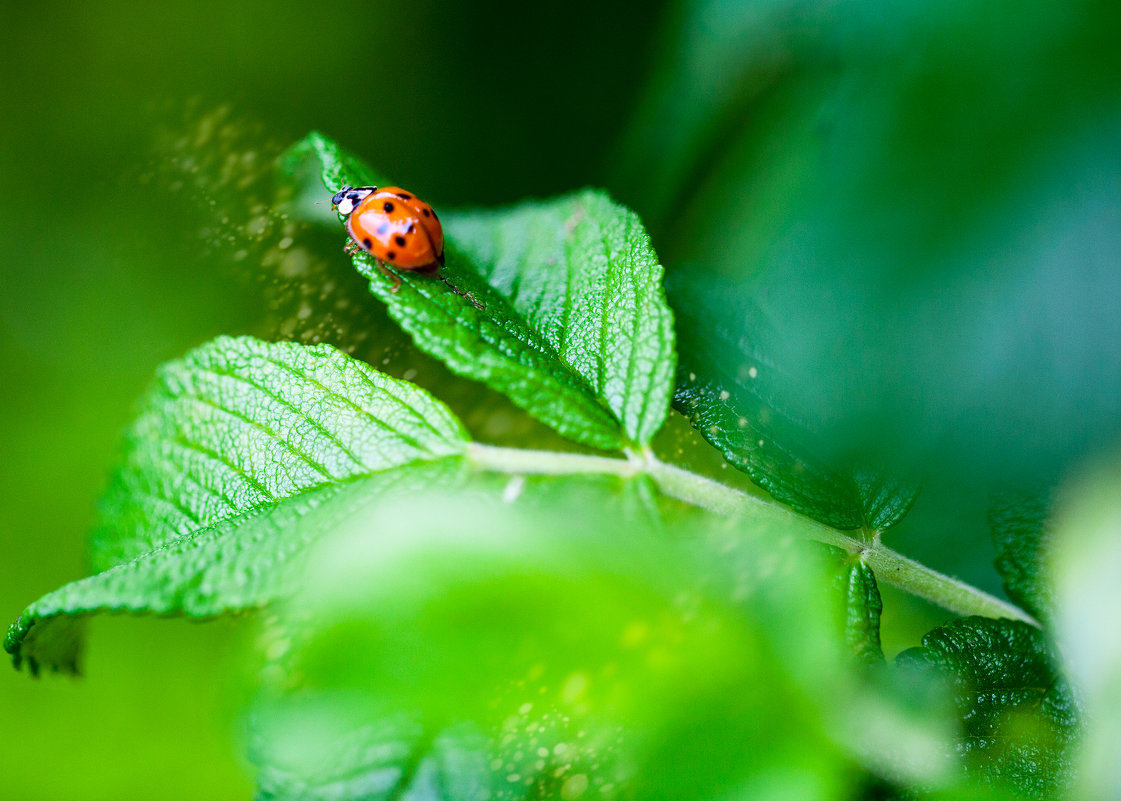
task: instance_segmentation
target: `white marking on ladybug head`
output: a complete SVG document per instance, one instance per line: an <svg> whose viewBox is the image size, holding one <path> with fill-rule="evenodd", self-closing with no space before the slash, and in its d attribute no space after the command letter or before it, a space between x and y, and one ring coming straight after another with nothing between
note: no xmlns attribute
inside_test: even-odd
<svg viewBox="0 0 1121 801"><path fill-rule="evenodd" d="M377 191L377 188L372 186L366 187L352 187L348 185L343 187L336 193L332 199L332 203L338 212L344 215L348 215L367 197Z"/></svg>

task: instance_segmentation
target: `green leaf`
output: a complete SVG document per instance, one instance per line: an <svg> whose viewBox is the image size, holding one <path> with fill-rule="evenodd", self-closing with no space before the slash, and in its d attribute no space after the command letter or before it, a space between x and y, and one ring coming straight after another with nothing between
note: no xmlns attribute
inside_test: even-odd
<svg viewBox="0 0 1121 801"><path fill-rule="evenodd" d="M594 792L604 797L675 797L830 798L844 761L822 734L810 696L824 705L840 675L825 601L815 570L795 570L781 524L766 515L715 527L711 517L698 529L670 519L670 532L619 512L618 489L580 483L575 498L553 480L545 497L530 489L512 505L484 496L437 492L377 505L321 545L309 565L303 593L289 605L273 638L283 656L265 672L271 682L254 715L254 757L261 762L262 794L269 798L571 798ZM443 752L432 749L453 727L467 724L471 737L446 740ZM470 785L464 796L440 785L453 779Z"/></svg>
<svg viewBox="0 0 1121 801"><path fill-rule="evenodd" d="M464 451L467 434L446 408L418 387L388 377L326 345L307 347L290 343L266 343L247 337L222 337L159 369L155 384L126 434L123 461L101 505L100 523L92 538L92 562L98 571L126 561L216 522L303 492L421 460L431 460Z"/></svg>
<svg viewBox="0 0 1121 801"><path fill-rule="evenodd" d="M834 581L834 587L839 596L842 622L841 629L846 650L856 662L866 664L884 664L884 658L880 638L880 621L883 605L874 573L859 555L851 555L837 549L829 548L831 555L837 562Z"/></svg>
<svg viewBox="0 0 1121 801"><path fill-rule="evenodd" d="M997 550L995 566L1002 578L1007 596L1040 620L1048 620L1053 609L1053 595L1042 561L1050 537L1049 518L1053 497L1050 489L1042 490L1003 491L993 496L989 512L990 533Z"/></svg>
<svg viewBox="0 0 1121 801"><path fill-rule="evenodd" d="M701 280L671 276L668 286L678 318L683 358L678 371L674 405L725 458L780 501L835 528L881 531L900 521L917 497L917 488L902 481L891 481L858 465L831 457L823 440L799 410L796 384L770 356L779 349L765 312L754 303L742 287L716 278Z"/></svg>
<svg viewBox="0 0 1121 801"><path fill-rule="evenodd" d="M584 379L599 399L608 406L632 441L645 445L660 428L666 415L673 378L673 321L662 291L662 268L638 217L600 192L588 190L547 202L527 203L497 211L453 214L447 230L459 249L526 322L547 341L564 365Z"/></svg>
<svg viewBox="0 0 1121 801"><path fill-rule="evenodd" d="M1080 731L1079 712L1070 686L1058 670L1054 652L1043 631L1024 622L976 617L956 620L924 635L922 646L900 653L896 663L901 669L933 672L944 680L960 715L962 730L956 748L969 774L1012 789L1027 798L1048 799L1059 797L1071 782L1071 749Z"/></svg>
<svg viewBox="0 0 1121 801"><path fill-rule="evenodd" d="M441 271L448 284L402 271L400 289L363 253L354 258L356 268L370 280L370 288L419 348L444 362L454 373L484 382L566 437L602 449L646 444L664 421L672 388L674 353L672 318L661 287L662 269L637 216L598 191L587 190L567 196L495 211L445 214L446 266ZM320 162L326 187L359 183L372 172L315 133L296 146L296 153L313 153ZM447 285L470 294L483 309Z"/></svg>
<svg viewBox="0 0 1121 801"><path fill-rule="evenodd" d="M462 460L452 457L431 463L417 463L360 479L322 487L230 517L204 528L172 538L151 551L50 593L29 606L10 628L3 644L18 668L25 663L34 675L43 666L55 671L77 672L81 640L79 635L84 619L94 613L180 614L200 618L257 608L292 595L302 575L300 568L306 548L375 499L394 493L434 484L452 486L464 475Z"/></svg>

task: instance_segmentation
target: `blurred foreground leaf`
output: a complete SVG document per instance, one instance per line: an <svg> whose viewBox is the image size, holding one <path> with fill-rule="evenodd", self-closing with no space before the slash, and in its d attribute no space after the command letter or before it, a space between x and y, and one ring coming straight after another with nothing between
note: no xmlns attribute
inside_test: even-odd
<svg viewBox="0 0 1121 801"><path fill-rule="evenodd" d="M714 521L699 529L675 524L669 533L620 517L610 494L583 492L576 503L561 490L549 501L509 504L439 492L377 506L325 543L311 563L304 591L294 602L274 638L282 657L265 672L271 683L254 716L255 758L261 765L261 796L272 799L507 798L649 797L708 798L738 793L754 799L836 798L842 758L815 718L840 675L823 577L797 563L779 518L740 521L734 529Z"/></svg>
<svg viewBox="0 0 1121 801"><path fill-rule="evenodd" d="M1060 797L1072 782L1072 748L1080 731L1079 712L1069 684L1058 670L1055 654L1043 631L1024 622L976 617L957 619L924 635L922 647L907 650L897 657L897 666L904 671L930 672L944 681L954 698L963 727L955 748L969 774L1027 798L1048 799Z"/></svg>
<svg viewBox="0 0 1121 801"><path fill-rule="evenodd" d="M1073 797L1082 801L1121 797L1121 763L1118 759L1118 744L1121 738L1121 611L1121 465L1116 457L1088 467L1063 487L1054 522L1048 574L1055 586L1057 635L1081 701L1085 704L1087 731L1080 755L1078 788Z"/></svg>
<svg viewBox="0 0 1121 801"><path fill-rule="evenodd" d="M597 191L585 191L551 201L525 204L504 210L446 215L446 267L441 271L449 284L469 293L485 308L480 308L438 280L401 271L403 281L398 291L365 253L353 258L357 269L370 280L370 288L420 349L441 360L456 374L482 381L567 437L594 447L609 448L646 444L664 421L672 385L674 350L672 319L661 288L662 269L637 216ZM343 182L358 186L373 173L319 134L312 134L294 147L293 154L312 154L320 162L324 184L333 191Z"/></svg>

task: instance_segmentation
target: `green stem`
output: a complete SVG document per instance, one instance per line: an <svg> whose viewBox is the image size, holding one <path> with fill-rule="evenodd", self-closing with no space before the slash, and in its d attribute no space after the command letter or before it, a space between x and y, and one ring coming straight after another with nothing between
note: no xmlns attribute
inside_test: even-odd
<svg viewBox="0 0 1121 801"><path fill-rule="evenodd" d="M504 448L471 443L466 456L477 468L499 472L529 474L611 474L626 477L647 473L667 496L724 515L733 515L765 508L787 514L808 527L812 538L859 556L871 567L879 579L958 614L1013 618L1038 626L1034 618L1015 606L956 579L933 570L882 545L877 537L869 544L830 527L814 522L776 502L757 497L658 460L649 451L622 459L580 454Z"/></svg>

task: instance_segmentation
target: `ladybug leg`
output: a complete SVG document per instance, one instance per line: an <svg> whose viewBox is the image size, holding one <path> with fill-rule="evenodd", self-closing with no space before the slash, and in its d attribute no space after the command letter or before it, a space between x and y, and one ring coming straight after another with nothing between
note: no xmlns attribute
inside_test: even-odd
<svg viewBox="0 0 1121 801"><path fill-rule="evenodd" d="M466 299L479 310L484 310L485 306L478 302L470 293L455 286L448 281L446 277L438 273L437 276L442 281L456 294Z"/></svg>
<svg viewBox="0 0 1121 801"><path fill-rule="evenodd" d="M394 285L390 291L395 294L399 289L401 284L401 280L399 276L388 269L384 263L379 259L376 263L380 270L388 277L394 280Z"/></svg>

